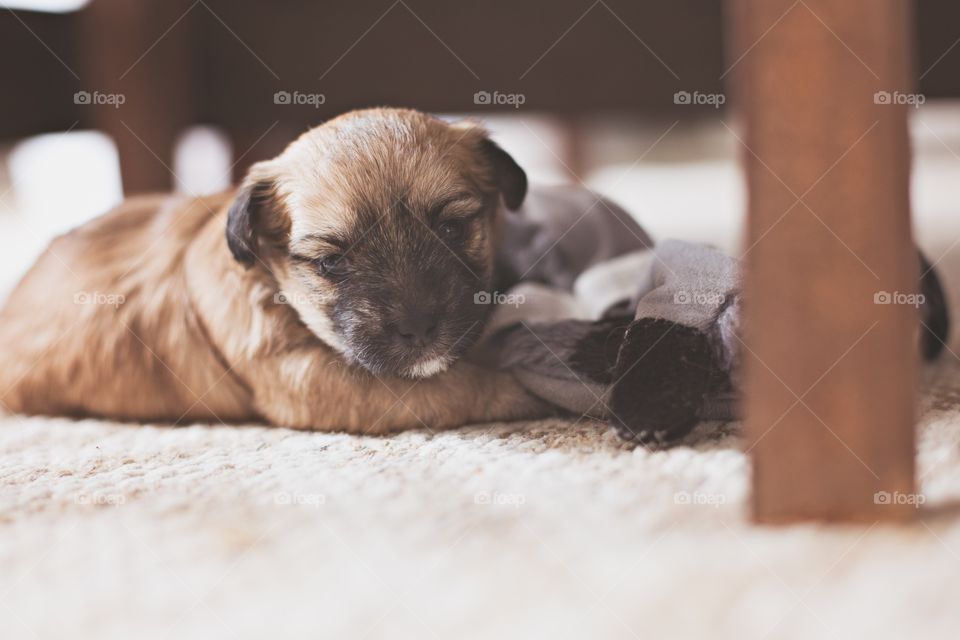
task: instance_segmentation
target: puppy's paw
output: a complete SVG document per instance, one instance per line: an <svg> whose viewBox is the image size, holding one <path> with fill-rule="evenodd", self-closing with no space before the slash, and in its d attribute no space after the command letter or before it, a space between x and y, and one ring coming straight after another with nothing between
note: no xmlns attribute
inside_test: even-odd
<svg viewBox="0 0 960 640"><path fill-rule="evenodd" d="M632 323L627 330L618 356L609 403L612 423L617 433L626 440L646 445L669 446L688 434L697 423L716 368L712 348L707 336L701 331L661 319L640 319Z"/></svg>

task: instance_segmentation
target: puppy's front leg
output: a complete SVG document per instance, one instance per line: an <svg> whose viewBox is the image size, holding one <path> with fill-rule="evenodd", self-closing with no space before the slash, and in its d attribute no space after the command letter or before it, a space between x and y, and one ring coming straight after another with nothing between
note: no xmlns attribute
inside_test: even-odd
<svg viewBox="0 0 960 640"><path fill-rule="evenodd" d="M325 355L308 352L279 356L257 365L256 383L253 390L258 411L273 424L295 428L329 430L343 430L355 433L378 434L413 428L442 429L473 423L544 417L553 413L548 405L528 394L510 374L487 369L465 362L458 362L447 371L429 378L411 380L393 377L378 377Z"/></svg>

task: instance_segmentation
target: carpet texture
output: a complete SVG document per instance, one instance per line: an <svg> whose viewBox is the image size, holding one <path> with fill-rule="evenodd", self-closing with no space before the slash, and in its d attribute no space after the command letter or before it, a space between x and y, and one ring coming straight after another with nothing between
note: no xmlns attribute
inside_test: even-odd
<svg viewBox="0 0 960 640"><path fill-rule="evenodd" d="M735 424L702 424L680 448L653 452L625 445L599 423L563 421L478 426L444 433L412 432L385 439L250 427L192 425L177 428L7 416L0 420L0 638L19 638L514 637L519 638L778 637L955 638L960 621L960 410L960 361L950 356L928 373L921 426L922 523L904 528L883 526L756 528L746 522L748 467Z"/></svg>

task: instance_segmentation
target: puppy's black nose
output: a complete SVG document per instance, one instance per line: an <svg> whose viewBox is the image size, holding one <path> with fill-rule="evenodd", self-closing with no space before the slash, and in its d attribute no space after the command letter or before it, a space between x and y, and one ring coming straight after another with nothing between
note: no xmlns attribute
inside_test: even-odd
<svg viewBox="0 0 960 640"><path fill-rule="evenodd" d="M435 316L425 313L407 314L400 318L395 327L395 331L401 342L408 346L424 346L433 340L436 334L437 324Z"/></svg>

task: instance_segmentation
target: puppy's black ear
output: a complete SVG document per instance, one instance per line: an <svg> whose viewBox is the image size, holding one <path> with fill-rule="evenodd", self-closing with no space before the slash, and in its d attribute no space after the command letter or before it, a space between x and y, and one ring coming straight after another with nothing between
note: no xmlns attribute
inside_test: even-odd
<svg viewBox="0 0 960 640"><path fill-rule="evenodd" d="M273 203L275 186L270 179L247 179L238 191L228 213L226 228L226 237L228 246L235 259L248 268L253 266L258 254L260 241L260 231L267 225Z"/></svg>
<svg viewBox="0 0 960 640"><path fill-rule="evenodd" d="M505 203L510 210L517 210L523 202L527 191L527 179L525 171L518 165L514 159L497 144L488 138L482 141L484 153L494 168L494 176Z"/></svg>

